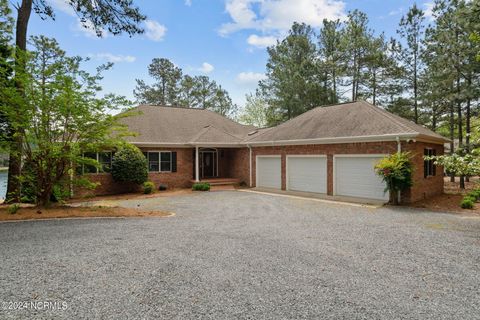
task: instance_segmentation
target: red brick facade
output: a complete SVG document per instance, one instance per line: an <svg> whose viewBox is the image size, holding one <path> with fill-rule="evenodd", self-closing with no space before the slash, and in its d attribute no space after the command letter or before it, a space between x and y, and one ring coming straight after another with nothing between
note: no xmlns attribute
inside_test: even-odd
<svg viewBox="0 0 480 320"><path fill-rule="evenodd" d="M256 165L255 160L257 155L281 155L282 167L282 189L286 190L286 155L314 154L327 156L327 191L328 195L333 195L333 156L343 154L385 154L397 152L397 142L380 142L358 143L311 145L292 146L252 147L252 187L255 187L255 175ZM443 192L443 168L437 168L436 176L424 178L423 167L423 154L424 148L435 148L437 155L443 154L443 145L418 142L402 143L402 150L412 152L414 167L413 187L402 195L402 202L413 202ZM191 186L191 181L194 177L194 148L142 148L142 151L177 151L177 172L149 173L149 180L155 183L157 189L161 183L169 188L186 188ZM218 150L218 169L220 177L229 178L235 178L248 185L250 181L250 152L248 148L223 148ZM139 187L114 182L110 174L97 174L90 177L91 181L101 183L93 193L100 195L138 191ZM79 191L76 195L84 195L86 191Z"/></svg>
<svg viewBox="0 0 480 320"><path fill-rule="evenodd" d="M387 154L397 152L397 142L370 142L368 143L357 143L335 144L311 145L285 146L263 147L257 147L252 149L252 176L255 177L256 169L256 165L255 161L257 155L281 155L281 169L282 190L286 190L286 155L299 155L303 154L308 155L327 155L327 195L333 195L333 156L343 154ZM438 167L436 176L424 178L423 169L423 154L424 148L435 148L437 151L437 156L443 154L443 145L431 144L419 142L411 143L402 142L402 150L412 152L414 168L413 181L414 184L412 188L402 194L402 201L407 203L417 201L435 195L443 193L443 169ZM252 186L255 187L255 178L252 178Z"/></svg>

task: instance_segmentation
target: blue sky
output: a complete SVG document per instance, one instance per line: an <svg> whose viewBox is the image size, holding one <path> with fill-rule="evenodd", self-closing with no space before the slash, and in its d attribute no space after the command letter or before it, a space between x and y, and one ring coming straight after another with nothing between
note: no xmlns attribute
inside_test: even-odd
<svg viewBox="0 0 480 320"><path fill-rule="evenodd" d="M105 92L111 92L127 96L132 100L136 78L148 80L147 67L153 58L160 57L167 58L183 69L185 73L193 75L206 74L228 90L235 103L243 106L245 94L255 90L258 80L263 77L267 59L266 46L283 36L293 21L307 22L317 29L323 19L341 17L351 10L359 9L367 13L370 19L370 25L377 33L385 32L387 36L395 35L396 28L401 17L415 1L399 0L198 0L138 0L134 1L148 17L145 27L146 33L132 37L107 35L102 38L95 37L93 32L80 26L77 19L63 0L49 0L56 12L56 19L43 21L33 14L29 30L29 36L41 34L56 38L62 48L70 55L90 56L92 60L88 63L87 68L93 68L97 65L110 60L115 63L114 68L106 73L102 84ZM416 2L422 9L428 9L430 1Z"/></svg>

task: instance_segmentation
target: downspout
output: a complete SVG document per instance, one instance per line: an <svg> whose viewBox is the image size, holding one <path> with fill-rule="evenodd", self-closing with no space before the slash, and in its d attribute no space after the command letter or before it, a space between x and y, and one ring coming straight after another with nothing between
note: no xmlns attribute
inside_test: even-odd
<svg viewBox="0 0 480 320"><path fill-rule="evenodd" d="M397 144L397 152L399 155L402 151L400 137L397 136L396 138ZM399 205L401 202L401 191L399 190L397 194L398 200Z"/></svg>
<svg viewBox="0 0 480 320"><path fill-rule="evenodd" d="M252 149L250 145L247 145L247 146L249 149L249 187L252 187Z"/></svg>

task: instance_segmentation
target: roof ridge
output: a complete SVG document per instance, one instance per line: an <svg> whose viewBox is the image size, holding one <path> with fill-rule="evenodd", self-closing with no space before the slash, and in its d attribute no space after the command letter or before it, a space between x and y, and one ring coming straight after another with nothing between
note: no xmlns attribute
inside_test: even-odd
<svg viewBox="0 0 480 320"><path fill-rule="evenodd" d="M200 132L191 139L191 142L195 142L197 140L203 135L207 133L212 128L222 133L230 136L241 141L243 139L226 131L216 127L212 125L207 125L209 126L204 127Z"/></svg>
<svg viewBox="0 0 480 320"><path fill-rule="evenodd" d="M360 102L367 106L375 112L380 115L392 121L401 127L402 127L408 130L409 131L416 131L404 124L399 121L393 117L392 117L390 113L385 110L378 107L365 101L362 100L358 102ZM419 133L421 132L417 132L415 133Z"/></svg>

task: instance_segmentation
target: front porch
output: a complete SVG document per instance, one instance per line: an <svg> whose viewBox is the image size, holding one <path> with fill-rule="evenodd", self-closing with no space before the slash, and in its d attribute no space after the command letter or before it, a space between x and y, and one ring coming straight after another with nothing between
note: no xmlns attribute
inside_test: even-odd
<svg viewBox="0 0 480 320"><path fill-rule="evenodd" d="M246 150L239 148L231 148L225 147L221 148L205 147L195 147L193 157L193 176L192 183L199 182L208 182L211 186L220 185L237 185L243 183L248 183L244 176L249 173L245 172L245 154Z"/></svg>

